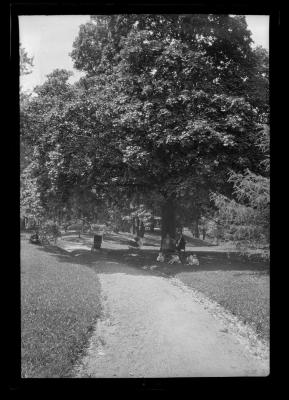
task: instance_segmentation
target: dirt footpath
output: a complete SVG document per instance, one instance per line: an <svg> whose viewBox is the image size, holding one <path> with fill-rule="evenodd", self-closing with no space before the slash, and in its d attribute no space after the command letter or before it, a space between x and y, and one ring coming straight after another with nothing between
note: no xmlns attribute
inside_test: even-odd
<svg viewBox="0 0 289 400"><path fill-rule="evenodd" d="M249 340L247 333L229 318L224 318L215 306L207 300L200 301L200 295L177 282L160 276L154 276L144 270L143 273L126 265L115 262L101 261L95 263L98 271L102 287L104 314L102 320L97 323L84 357L75 368L75 377L177 377L232 376L265 376L269 374L268 350L255 340Z"/></svg>

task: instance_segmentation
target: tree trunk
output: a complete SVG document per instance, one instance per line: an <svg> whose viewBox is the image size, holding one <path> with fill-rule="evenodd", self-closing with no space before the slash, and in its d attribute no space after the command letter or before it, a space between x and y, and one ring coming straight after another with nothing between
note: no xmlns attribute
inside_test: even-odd
<svg viewBox="0 0 289 400"><path fill-rule="evenodd" d="M140 236L140 221L138 217L136 219L136 233L139 238Z"/></svg>
<svg viewBox="0 0 289 400"><path fill-rule="evenodd" d="M150 220L150 232L153 233L154 232L155 224L154 216L152 216Z"/></svg>
<svg viewBox="0 0 289 400"><path fill-rule="evenodd" d="M144 238L145 231L145 227L143 221L141 221L139 231L139 236L142 238Z"/></svg>
<svg viewBox="0 0 289 400"><path fill-rule="evenodd" d="M63 213L61 209L60 208L58 215L58 225L61 226L63 219Z"/></svg>
<svg viewBox="0 0 289 400"><path fill-rule="evenodd" d="M216 235L216 244L219 245L220 243L220 228L219 224L217 224Z"/></svg>
<svg viewBox="0 0 289 400"><path fill-rule="evenodd" d="M199 238L199 220L200 219L196 218L195 223L195 237L198 238Z"/></svg>
<svg viewBox="0 0 289 400"><path fill-rule="evenodd" d="M162 243L167 234L168 234L172 240L171 246L173 250L175 248L176 230L176 206L174 200L171 198L166 198L162 206L162 212L161 229L161 233Z"/></svg>
<svg viewBox="0 0 289 400"><path fill-rule="evenodd" d="M206 231L203 227L202 234L202 239L205 240L206 235Z"/></svg>
<svg viewBox="0 0 289 400"><path fill-rule="evenodd" d="M140 233L140 221L138 217L135 217L134 220L134 231L133 233L137 236L139 237Z"/></svg>
<svg viewBox="0 0 289 400"><path fill-rule="evenodd" d="M132 221L131 233L134 235L137 234L137 230L136 219L135 216Z"/></svg>

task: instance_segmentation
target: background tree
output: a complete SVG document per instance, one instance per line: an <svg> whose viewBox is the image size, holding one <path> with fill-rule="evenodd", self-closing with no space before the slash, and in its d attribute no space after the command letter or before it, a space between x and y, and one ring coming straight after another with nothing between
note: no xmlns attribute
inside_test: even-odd
<svg viewBox="0 0 289 400"><path fill-rule="evenodd" d="M36 184L35 179L29 176L29 170L22 174L29 165L32 159L32 151L31 147L25 140L23 136L23 125L26 119L25 108L31 96L26 92L25 92L20 84L19 92L20 112L20 170L21 200L21 206L20 213L22 228L26 227L25 221L30 217L32 217L33 211L35 209L35 216L39 218L41 213L41 205L39 201L39 195ZM20 63L19 67L20 81L22 76L32 73L33 62L33 58L28 56L28 54L20 43L19 52Z"/></svg>
<svg viewBox="0 0 289 400"><path fill-rule="evenodd" d="M21 44L19 48L20 54L20 64L19 68L20 78L21 83L21 77L28 74L32 73L33 62L33 58L28 56L28 54ZM22 172L29 163L31 155L31 149L25 141L21 134L20 141L20 171ZM30 96L27 92L24 91L20 84L20 129L23 133L23 126L26 117L24 112L25 106L29 100Z"/></svg>
<svg viewBox="0 0 289 400"><path fill-rule="evenodd" d="M265 248L264 256L269 256L270 224L270 180L268 175L270 166L269 151L269 131L266 126L259 140L259 145L264 153L264 159L261 163L261 166L264 170L264 175L258 175L252 172L248 169L243 173L236 173L232 170L229 174L229 179L233 184L234 189L231 198L213 192L212 197L218 209L217 217L224 227L225 239L231 240L244 250L253 249Z"/></svg>
<svg viewBox="0 0 289 400"><path fill-rule="evenodd" d="M20 76L29 74L32 72L33 62L33 57L29 57L28 53L27 52L20 42L19 52L20 50Z"/></svg>

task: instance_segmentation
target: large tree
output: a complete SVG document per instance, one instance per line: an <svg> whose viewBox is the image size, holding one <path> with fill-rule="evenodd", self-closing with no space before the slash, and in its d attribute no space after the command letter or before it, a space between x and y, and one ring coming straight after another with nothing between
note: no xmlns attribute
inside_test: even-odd
<svg viewBox="0 0 289 400"><path fill-rule="evenodd" d="M248 81L256 83L259 59L250 46L251 40L244 17L223 15L119 15L92 17L90 22L81 28L72 53L75 67L87 72L86 86L93 87L101 82L104 89L110 96L113 110L106 112L114 125L104 133L114 143L118 141L123 160L119 158L115 178L119 182L134 186L146 193L157 191L162 197L162 236L168 233L175 238L176 209L184 196L196 197L199 192L207 193L211 189L232 190L232 185L225 183L228 166L239 173L246 168L256 169L261 157L255 144L255 137L258 131L258 110L265 104L256 100L256 95L248 92Z"/></svg>
<svg viewBox="0 0 289 400"><path fill-rule="evenodd" d="M153 205L162 209L162 237L169 233L173 239L178 218L182 222L197 221L209 205L209 190L230 194L234 185L226 180L228 168L240 173L247 168L254 172L259 172L262 153L256 144L256 137L267 113L267 79L262 68L266 68L265 52L252 50L250 35L244 17L233 17L225 15L118 15L92 17L90 22L81 27L72 52L75 67L87 73L76 85L68 85L69 74L65 71L55 71L42 86L36 89L36 96L28 103L25 130L28 139L34 145L37 164L34 170L42 202L49 209L64 208L90 196L92 202L99 201L112 207L116 204L126 204L133 199L149 208Z"/></svg>

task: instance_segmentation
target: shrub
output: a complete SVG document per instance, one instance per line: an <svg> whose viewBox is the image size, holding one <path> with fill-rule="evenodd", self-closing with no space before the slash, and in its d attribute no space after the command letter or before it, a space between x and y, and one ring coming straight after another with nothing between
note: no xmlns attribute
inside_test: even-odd
<svg viewBox="0 0 289 400"><path fill-rule="evenodd" d="M235 199L230 199L222 194L213 193L211 197L218 209L218 218L223 228L224 239L233 241L242 249L247 249L266 248L268 251L269 241L269 233L270 223L269 219L270 205L270 186L269 178L257 175L248 170L243 174L238 174L231 171L229 181L233 182Z"/></svg>

